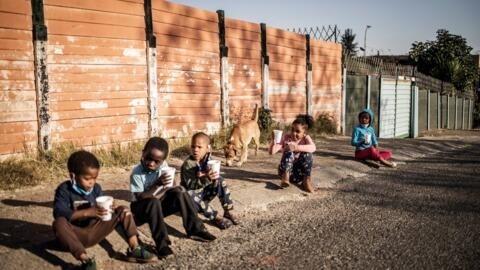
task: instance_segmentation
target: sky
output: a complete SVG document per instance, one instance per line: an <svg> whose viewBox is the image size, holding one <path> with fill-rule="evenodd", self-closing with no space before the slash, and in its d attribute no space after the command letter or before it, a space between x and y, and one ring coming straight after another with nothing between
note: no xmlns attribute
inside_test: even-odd
<svg viewBox="0 0 480 270"><path fill-rule="evenodd" d="M285 29L319 27L331 25L338 25L342 35L345 29L350 28L356 36L355 40L359 47L364 47L365 35L366 31L366 41L367 55L377 54L388 55L408 54L413 42L435 41L437 29L446 29L452 34L461 36L466 39L468 45L473 48L471 54L480 54L480 0L364 0L360 1L344 0L205 0L171 0L173 2L214 12L219 9L224 10L226 17L257 23L265 23L270 27ZM367 31L367 25L371 26Z"/></svg>

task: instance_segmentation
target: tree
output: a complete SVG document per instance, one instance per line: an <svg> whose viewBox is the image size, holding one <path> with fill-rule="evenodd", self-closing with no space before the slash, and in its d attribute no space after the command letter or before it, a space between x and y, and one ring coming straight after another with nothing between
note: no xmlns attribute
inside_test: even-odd
<svg viewBox="0 0 480 270"><path fill-rule="evenodd" d="M357 54L358 48L357 50L358 44L359 43L354 42L356 36L351 29L347 28L341 38L342 48L344 57L345 56L354 56Z"/></svg>
<svg viewBox="0 0 480 270"><path fill-rule="evenodd" d="M439 29L437 33L436 41L416 42L413 43L409 53L410 59L414 62L417 67L418 71L439 79L443 81L452 83L458 91L469 92L474 91L475 83L478 77L478 71L473 61L473 56L471 55L472 47L468 46L465 38L458 35L450 34L446 29Z"/></svg>

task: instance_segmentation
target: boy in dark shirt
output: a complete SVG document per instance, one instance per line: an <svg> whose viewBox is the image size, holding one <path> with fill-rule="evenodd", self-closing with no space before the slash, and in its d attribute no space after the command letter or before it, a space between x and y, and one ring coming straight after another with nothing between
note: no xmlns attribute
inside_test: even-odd
<svg viewBox="0 0 480 270"><path fill-rule="evenodd" d="M96 205L96 198L103 195L101 187L96 181L100 168L100 164L97 158L91 153L87 151L82 150L72 153L67 162L70 179L64 182L58 186L55 192L53 215L54 217L53 228L56 238L63 247L72 253L75 258L82 262L82 269L96 269L96 263L94 257L87 254L86 248L93 246L101 241L114 230L117 226L121 226L125 233L129 247L127 251L127 256L129 261L143 262L149 262L155 259L155 256L139 244L137 236L138 232L132 215L128 208L121 206L116 207L113 204L112 209L105 209ZM102 217L110 212L112 212L112 216L110 220L106 221L102 221Z"/></svg>
<svg viewBox="0 0 480 270"><path fill-rule="evenodd" d="M202 132L198 132L192 136L191 143L191 154L183 163L181 169L181 185L187 189L189 194L195 203L196 208L215 225L221 229L229 228L233 224L240 224L240 220L237 216L232 214L233 206L233 202L230 197L230 192L223 177L209 167L208 162L211 158L210 145L210 140L208 135ZM219 214L217 210L214 210L210 203L216 197L218 197L224 211L223 217Z"/></svg>

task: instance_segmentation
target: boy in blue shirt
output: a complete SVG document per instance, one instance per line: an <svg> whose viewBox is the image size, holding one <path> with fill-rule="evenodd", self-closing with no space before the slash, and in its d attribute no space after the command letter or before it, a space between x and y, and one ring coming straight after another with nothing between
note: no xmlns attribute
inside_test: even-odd
<svg viewBox="0 0 480 270"><path fill-rule="evenodd" d="M193 202L184 188L177 186L172 186L173 179L167 174L163 173L164 169L169 166L166 161L169 153L169 146L165 139L158 137L153 137L148 140L143 149L140 163L132 170L130 177L130 189L132 193L131 209L134 214L137 226L148 223L154 240L159 257L165 257L174 253L169 246L171 243L168 236L168 231L163 217L178 213L181 215L184 227L188 237L194 240L207 242L215 240L217 238L209 233L202 222L199 218Z"/></svg>

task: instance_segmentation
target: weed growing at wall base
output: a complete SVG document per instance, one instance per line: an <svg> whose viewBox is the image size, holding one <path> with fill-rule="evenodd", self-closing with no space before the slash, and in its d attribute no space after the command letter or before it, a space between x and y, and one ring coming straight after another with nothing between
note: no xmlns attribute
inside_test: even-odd
<svg viewBox="0 0 480 270"><path fill-rule="evenodd" d="M68 175L66 164L67 160L71 153L82 148L72 143L66 143L54 146L48 151L30 149L26 149L24 157L12 158L0 162L0 190L11 190L29 186L35 186L52 180L65 179ZM138 141L126 144L114 143L108 147L92 146L88 150L95 154L100 161L103 167L118 167L131 166L139 161L144 142Z"/></svg>
<svg viewBox="0 0 480 270"><path fill-rule="evenodd" d="M44 163L36 160L28 159L17 160L13 159L8 159L0 162L0 189L5 190L11 190L19 188L26 186L32 186L37 185L48 180L51 173L44 167Z"/></svg>
<svg viewBox="0 0 480 270"><path fill-rule="evenodd" d="M317 116L317 117L314 124L314 133L318 135L332 135L337 133L337 125L334 117L327 113L322 113Z"/></svg>

